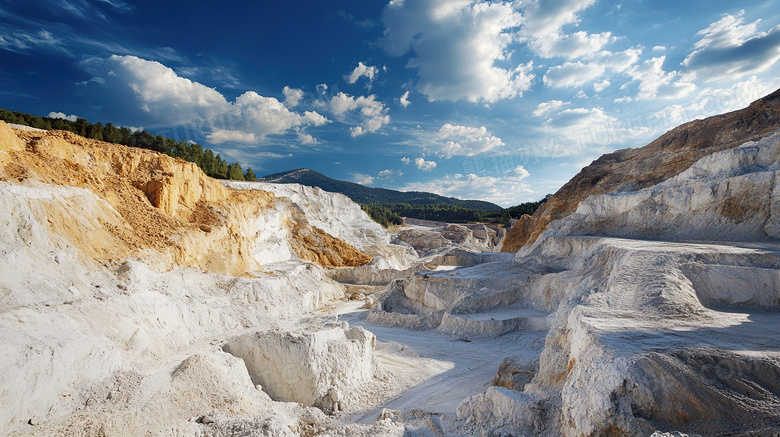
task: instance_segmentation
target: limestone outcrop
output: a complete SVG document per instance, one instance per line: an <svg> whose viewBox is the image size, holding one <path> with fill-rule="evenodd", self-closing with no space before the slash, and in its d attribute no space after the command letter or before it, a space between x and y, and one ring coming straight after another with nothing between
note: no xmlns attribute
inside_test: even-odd
<svg viewBox="0 0 780 437"><path fill-rule="evenodd" d="M0 121L5 154L1 157L4 192L26 193L14 199L24 198L26 205L39 220L47 222L52 230L90 256L107 261L133 256L150 257L164 266L191 266L214 272L241 274L260 269L261 265L294 257L319 263L327 267L356 266L368 263L372 259L349 244L311 225L296 205L261 190L232 190L206 175L194 164L154 152L91 140L63 131L14 131ZM258 242L266 242L269 233L282 232L284 250L269 252ZM347 221L328 227L335 232L360 226L345 226ZM371 226L373 222L366 216L356 218L354 214L349 218ZM55 195L43 194L52 185ZM382 231L371 228L380 238Z"/></svg>
<svg viewBox="0 0 780 437"><path fill-rule="evenodd" d="M453 249L468 250L474 252L495 252L500 248L506 235L506 229L497 225L480 223L476 224L451 224L412 219L405 219L406 226L401 227L395 232L393 243L407 245L414 249L419 256L423 257L440 254Z"/></svg>
<svg viewBox="0 0 780 437"><path fill-rule="evenodd" d="M703 155L676 175L653 185L588 196L580 201L576 210L550 223L533 243L524 246L509 260L497 258L484 263L444 271L420 272L409 279L392 283L366 318L375 324L432 330L468 341L502 337L536 329L547 330L544 348L537 361L509 355L499 364L493 386L464 400L455 412L441 420L444 435L477 435L487 428L495 435L585 436L662 435L677 432L693 435L772 435L780 432L780 351L775 340L780 333L780 259L777 204L780 194L780 129L762 133L759 138Z"/></svg>
<svg viewBox="0 0 780 437"><path fill-rule="evenodd" d="M635 149L623 149L604 155L583 169L559 190L533 215L521 217L508 233L501 250L505 252L516 252L525 245L533 243L552 221L563 218L574 212L582 200L592 195L635 191L658 184L683 172L700 159L710 154L736 147L750 141L756 141L780 127L780 89L741 110L687 123L671 130L646 146Z"/></svg>
<svg viewBox="0 0 780 437"><path fill-rule="evenodd" d="M0 121L0 350L0 434L18 436L254 435L289 436L332 432L336 435L403 435L403 426L387 422L370 425L346 425L328 418L321 410L337 411L355 399L352 409L379 401L428 375L424 370L411 375L374 363L373 335L357 327L331 342L350 356L319 348L314 361L352 363L354 348L361 348L369 369L366 374L373 396L356 398L353 393L322 398L312 407L276 401L254 383L245 361L224 351L227 340L255 332L278 332L282 321L296 320L345 297L345 287L327 277L325 268L364 265L372 258L322 228L357 242L361 228L373 233L367 245L387 243L390 237L354 204L347 206L355 213L330 223L288 199L260 189L234 189L206 176L193 164L153 152L89 140L65 132L13 129ZM315 318L302 327L284 325L301 338L314 338L326 323ZM311 203L334 201L327 193L312 193ZM335 376L328 387L349 388ZM334 376L351 369L334 368Z"/></svg>

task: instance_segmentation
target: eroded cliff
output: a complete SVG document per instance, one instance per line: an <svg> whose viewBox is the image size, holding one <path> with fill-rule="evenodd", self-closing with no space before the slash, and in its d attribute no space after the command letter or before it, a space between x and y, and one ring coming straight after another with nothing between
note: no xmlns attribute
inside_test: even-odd
<svg viewBox="0 0 780 437"><path fill-rule="evenodd" d="M4 123L0 123L3 151L0 155L0 180L7 189L27 193L27 202L38 217L48 224L53 231L88 255L100 260L111 261L134 256L151 258L165 266L191 266L218 273L243 274L261 269L262 259L256 259L252 254L257 238L265 230L258 228L257 219L268 213L282 211L281 221L274 224L290 233L289 245L298 257L329 267L364 265L372 259L351 245L309 224L289 201L281 201L271 193L260 190L234 190L207 176L194 164L154 152L86 139L65 131L13 130ZM37 196L33 193L44 185L62 187L58 194Z"/></svg>
<svg viewBox="0 0 780 437"><path fill-rule="evenodd" d="M533 215L521 217L508 233L501 250L505 252L516 252L522 247L535 241L552 221L563 218L574 212L581 201L592 195L633 191L658 184L683 172L701 158L716 152L736 147L748 141L755 141L768 133L780 128L780 90L754 102L747 108L729 113L687 123L673 129L644 147L624 149L604 155L583 169L559 190Z"/></svg>

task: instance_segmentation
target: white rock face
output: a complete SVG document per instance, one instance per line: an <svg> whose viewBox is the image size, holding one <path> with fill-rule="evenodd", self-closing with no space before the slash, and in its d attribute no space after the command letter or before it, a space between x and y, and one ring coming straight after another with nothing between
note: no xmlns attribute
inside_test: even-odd
<svg viewBox="0 0 780 437"><path fill-rule="evenodd" d="M560 235L600 235L630 238L716 241L761 241L770 238L780 238L780 194L778 172L780 168L780 133L775 133L756 143L748 143L739 147L707 156L679 175L660 184L638 191L592 196L581 202L575 214L565 220L554 221L550 231Z"/></svg>
<svg viewBox="0 0 780 437"><path fill-rule="evenodd" d="M296 333L275 331L246 334L229 340L224 350L243 359L255 383L260 384L274 400L299 403L305 406L317 406L328 412L346 410L355 393L371 382L375 372L374 353L376 337L359 326L345 331L341 326L328 329Z"/></svg>
<svg viewBox="0 0 780 437"><path fill-rule="evenodd" d="M496 435L588 436L593 435L648 435L679 430L701 435L737 434L764 428L769 435L780 431L780 350L774 346L780 331L780 245L774 239L780 135L772 135L761 141L707 157L676 178L640 191L590 197L581 203L578 212L552 224L535 243L520 250L511 261L501 260L448 271L418 273L409 280L394 283L368 317L375 323L433 329L471 339L487 334L499 335L513 329L529 329L516 321L531 311L553 310L549 331L536 374L522 392L493 387L462 402L456 414L443 422L447 435L475 435L486 428ZM684 242L693 239L707 240L703 243Z"/></svg>
<svg viewBox="0 0 780 437"><path fill-rule="evenodd" d="M261 264L297 258L289 245L289 234L275 232L271 233L262 231L281 229L280 224L292 218L293 213L306 218L309 224L352 245L373 258L370 269L374 271L383 269L404 270L410 268L417 260L417 255L407 247L390 244L391 236L384 228L370 218L358 205L342 194L328 192L315 187L310 187L297 184L279 184L255 182L222 181L225 186L238 189L254 189L270 192L279 197L279 205L276 209L277 213L257 217L258 240L253 255Z"/></svg>
<svg viewBox="0 0 780 437"><path fill-rule="evenodd" d="M213 274L193 269L166 270L150 250L143 262L131 259L99 263L52 229L51 213L69 228L71 237L102 242L81 247L111 247L112 236L101 232L103 221L111 222L118 213L107 203L86 189L48 185L30 181L23 184L0 183L0 388L0 435L69 435L73 430L92 435L202 435L206 421L216 436L238 429L266 429L269 435L298 435L305 432L301 420L307 410L275 402L253 385L244 362L214 347L215 342L248 332L276 330L281 320L299 317L343 296L345 287L329 279L321 266L296 261L284 239L290 202L282 199L279 208L265 210L246 231L258 234L253 251L265 270L247 278ZM369 365L373 357L372 335L357 328L344 334L326 345L344 348L340 364L357 364L358 348ZM373 373L358 373L360 367L334 370L332 386L343 389L334 375L349 370L343 381L372 377ZM356 426L353 435L378 435L372 426ZM340 396L334 392L336 406L355 398L348 392ZM399 433L396 424L377 425L382 432ZM85 430L88 423L103 423L103 429ZM236 414L247 414L256 419L236 421ZM321 425L333 429L327 420Z"/></svg>
<svg viewBox="0 0 780 437"><path fill-rule="evenodd" d="M454 249L466 250L477 253L486 252L495 252L500 248L507 231L502 227L498 227L481 224L450 224L412 219L406 219L407 224L396 231L393 242L410 246L422 257L427 257L433 255L439 255Z"/></svg>
<svg viewBox="0 0 780 437"><path fill-rule="evenodd" d="M225 186L240 189L256 189L270 192L279 197L284 197L289 199L300 209L301 215L305 216L311 225L317 227L331 235L357 247L380 244L390 244L390 236L385 229L375 222L354 202L342 194L328 192L315 187L310 187L297 184L278 184L255 182L222 181Z"/></svg>

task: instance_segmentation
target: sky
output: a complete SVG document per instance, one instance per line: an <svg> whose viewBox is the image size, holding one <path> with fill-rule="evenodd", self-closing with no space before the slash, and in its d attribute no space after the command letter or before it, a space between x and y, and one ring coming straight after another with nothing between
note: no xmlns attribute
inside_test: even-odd
<svg viewBox="0 0 780 437"><path fill-rule="evenodd" d="M458 198L487 200L505 207L539 199L556 190L599 155L627 147L641 147L681 123L739 109L780 86L780 0L760 1L535 0L511 1L436 0L244 1L0 0L0 107L39 115L111 123L202 145L261 175L298 168L311 168L329 176L374 187L427 191Z"/></svg>

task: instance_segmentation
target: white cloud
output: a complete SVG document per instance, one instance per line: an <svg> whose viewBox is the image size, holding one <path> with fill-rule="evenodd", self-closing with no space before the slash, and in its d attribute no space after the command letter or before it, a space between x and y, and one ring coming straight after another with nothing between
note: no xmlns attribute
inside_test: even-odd
<svg viewBox="0 0 780 437"><path fill-rule="evenodd" d="M438 132L437 137L441 140L446 140L443 146L437 148L436 153L439 157L450 158L453 156L473 156L477 154L489 151L497 147L505 145L501 139L492 135L485 126L477 127L454 125L447 123L442 126Z"/></svg>
<svg viewBox="0 0 780 437"><path fill-rule="evenodd" d="M587 95L583 90L579 90L573 97L575 99L584 99L588 97Z"/></svg>
<svg viewBox="0 0 780 437"><path fill-rule="evenodd" d="M409 99L409 97L410 91L406 91L399 99L399 103L402 107L406 108L411 103Z"/></svg>
<svg viewBox="0 0 780 437"><path fill-rule="evenodd" d="M521 37L536 54L543 57L561 57L572 59L598 52L607 44L614 40L610 32L590 34L584 31L578 31L571 34L563 34L562 27L569 25L575 25L579 23L579 14L597 1L595 0L560 0L556 1L530 0L524 3L524 23L520 32Z"/></svg>
<svg viewBox="0 0 780 437"><path fill-rule="evenodd" d="M426 171L432 171L437 165L438 164L434 161L426 161L423 157L419 157L414 160L416 166L420 169Z"/></svg>
<svg viewBox="0 0 780 437"><path fill-rule="evenodd" d="M62 119L74 122L79 118L75 115L66 115L65 113L61 112L55 112L53 111L48 114L49 119L50 118Z"/></svg>
<svg viewBox="0 0 780 437"><path fill-rule="evenodd" d="M575 154L583 151L578 147L603 147L613 143L624 141L650 132L649 128L643 123L635 123L637 119L632 117L618 119L606 113L600 108L572 108L566 109L547 119L543 125L543 130L567 143L577 145L577 149L563 150L557 153Z"/></svg>
<svg viewBox="0 0 780 437"><path fill-rule="evenodd" d="M82 67L100 79L90 83L98 84L102 81L105 86L99 87L106 101L122 102L126 111L137 110L136 116L149 125L178 125L187 123L197 119L204 119L228 112L231 106L223 95L213 89L179 76L171 69L156 61L150 61L133 56L120 56L114 55L106 59L91 58L82 62Z"/></svg>
<svg viewBox="0 0 780 437"><path fill-rule="evenodd" d="M521 180L529 176L531 174L521 165L519 165L505 174L516 180Z"/></svg>
<svg viewBox="0 0 780 437"><path fill-rule="evenodd" d="M27 32L20 30L7 31L0 29L6 33L0 36L0 47L12 51L21 51L36 48L43 48L60 51L70 55L70 53L62 39L56 37L50 32L46 30L41 30L37 32Z"/></svg>
<svg viewBox="0 0 780 437"><path fill-rule="evenodd" d="M535 38L530 41L529 46L539 55L546 58L559 57L563 57L572 59L595 53L601 50L603 47L614 39L610 32L606 32L597 34L589 34L583 31L579 31L569 35L562 35L554 33L542 38Z"/></svg>
<svg viewBox="0 0 780 437"><path fill-rule="evenodd" d="M407 165L411 162L410 158L406 157L402 157L401 160L404 165Z"/></svg>
<svg viewBox="0 0 780 437"><path fill-rule="evenodd" d="M311 145L316 144L318 143L317 139L312 136L312 135L302 132L298 131L297 134L298 140L301 144L306 145Z"/></svg>
<svg viewBox="0 0 780 437"><path fill-rule="evenodd" d="M269 135L283 134L293 129L308 125L321 126L331 121L315 111L307 111L302 114L293 112L275 98L262 96L253 91L248 91L237 98L230 111L226 114L229 120L236 120L236 125L232 130L239 131L248 135L229 134L224 131L232 129L215 128L211 134L206 136L211 143L218 144L228 141L247 143L252 143Z"/></svg>
<svg viewBox="0 0 780 437"><path fill-rule="evenodd" d="M579 61L575 62L567 62L558 66L551 67L543 77L543 82L549 87L557 88L566 87L578 87L594 80L599 77L606 71L605 67L597 63L583 63Z"/></svg>
<svg viewBox="0 0 780 437"><path fill-rule="evenodd" d="M650 116L651 122L659 128L664 129L697 119L701 119L747 107L752 102L774 90L773 84L760 80L755 75L744 81L730 83L726 88L707 88L699 90L698 95L694 98L688 99L685 104L673 104Z"/></svg>
<svg viewBox="0 0 780 437"><path fill-rule="evenodd" d="M299 89L291 88L286 85L283 89L283 95L285 96L285 100L284 104L289 108L297 107L304 95L303 90Z"/></svg>
<svg viewBox="0 0 780 437"><path fill-rule="evenodd" d="M533 112L533 116L539 117L547 113L555 110L570 103L565 103L560 100L553 100L541 103L537 107Z"/></svg>
<svg viewBox="0 0 780 437"><path fill-rule="evenodd" d="M97 0L101 2L108 4L115 8L121 12L130 12L132 9L132 7L126 3L118 0Z"/></svg>
<svg viewBox="0 0 780 437"><path fill-rule="evenodd" d="M377 101L375 95L354 97L341 92L332 97L328 105L329 110L333 112L336 116L344 118L349 113L355 111L359 111L361 120L359 126L355 126L350 129L352 137L359 136L366 133L372 133L377 131L382 127L390 122L390 118L387 114L387 109L382 102Z"/></svg>
<svg viewBox="0 0 780 437"><path fill-rule="evenodd" d="M366 77L368 81L368 87L370 88L375 76L379 70L376 66L368 66L359 61L358 65L350 74L345 76L345 80L350 84L356 83L358 79L362 77Z"/></svg>
<svg viewBox="0 0 780 437"><path fill-rule="evenodd" d="M254 133L235 130L220 129L216 129L207 135L207 139L211 144L234 143L252 144L257 142L257 138Z"/></svg>
<svg viewBox="0 0 780 437"><path fill-rule="evenodd" d="M145 60L134 56L114 56L105 59L93 58L83 61L82 66L96 77L83 84L105 102L122 102L122 107L103 107L109 113L114 112L120 115L111 117L129 122L156 126L172 126L190 124L197 134L204 133L208 141L216 145L228 142L250 144L255 143L269 135L279 135L295 132L304 143L311 144L316 139L300 131L307 126L321 126L331 121L313 110L300 113L289 110L302 95L301 91L285 87L283 91L286 100L285 105L273 97L262 96L253 91L244 92L233 102L228 102L223 95L214 89L180 76L171 69L158 62Z"/></svg>
<svg viewBox="0 0 780 437"><path fill-rule="evenodd" d="M661 56L652 58L627 70L627 74L635 81L639 81L639 91L635 98L637 100L664 99L682 98L695 90L696 86L680 77L679 73L675 71L667 72L663 70L663 64L665 60L665 56Z"/></svg>
<svg viewBox="0 0 780 437"><path fill-rule="evenodd" d="M580 22L578 14L592 5L597 1L595 0L563 0L553 1L531 0L526 2L525 11L525 22L522 30L524 34L540 37L545 37L560 31L563 26Z"/></svg>
<svg viewBox="0 0 780 437"><path fill-rule="evenodd" d="M388 179L394 176L395 174L394 170L389 169L385 169L385 170L380 171L377 176L380 179Z"/></svg>
<svg viewBox="0 0 780 437"><path fill-rule="evenodd" d="M765 71L780 59L780 25L774 27L765 33L757 30L760 20L744 25L744 11L734 15L725 15L718 21L697 33L701 38L695 45L695 50L684 59L683 64L691 78L697 78L709 81L737 78L741 76Z"/></svg>
<svg viewBox="0 0 780 437"><path fill-rule="evenodd" d="M529 184L524 179L529 175L521 165L501 177L489 176L479 176L475 174L464 175L460 174L450 175L425 182L414 182L402 187L406 191L421 191L432 192L440 195L465 199L476 199L493 202L505 207L519 204L523 201L532 199L536 194Z"/></svg>
<svg viewBox="0 0 780 437"><path fill-rule="evenodd" d="M563 110L554 116L547 119L544 124L546 128L558 130L563 129L567 129L573 131L597 125L603 125L616 120L614 117L610 117L601 108L593 108L589 109L583 108L573 108Z"/></svg>
<svg viewBox="0 0 780 437"><path fill-rule="evenodd" d="M596 80L607 72L616 73L623 73L636 63L642 50L633 48L618 52L603 51L586 57L582 60L574 62L566 62L560 65L549 68L543 78L545 85L552 88L577 87Z"/></svg>
<svg viewBox="0 0 780 437"><path fill-rule="evenodd" d="M354 182L363 185L369 185L373 184L374 180L374 177L367 174L359 173L352 173L353 179Z"/></svg>
<svg viewBox="0 0 780 437"><path fill-rule="evenodd" d="M604 80L600 82L594 83L594 91L598 93L602 91L611 85L610 81L605 79L606 80Z"/></svg>
<svg viewBox="0 0 780 437"><path fill-rule="evenodd" d="M473 2L469 0L407 0L403 1L391 1L385 8L382 15L385 31L382 43L386 51L393 56L401 56L411 51L415 54L406 66L416 69L419 79L416 88L431 101L448 100L455 101L463 99L473 102L493 102L518 96L530 88L533 77L532 63L524 64L512 62L508 47L513 41L511 30L518 28L522 22L522 17L511 2Z"/></svg>
<svg viewBox="0 0 780 437"><path fill-rule="evenodd" d="M652 51L657 52L662 52L667 50L667 47L662 45L657 45L652 48Z"/></svg>

